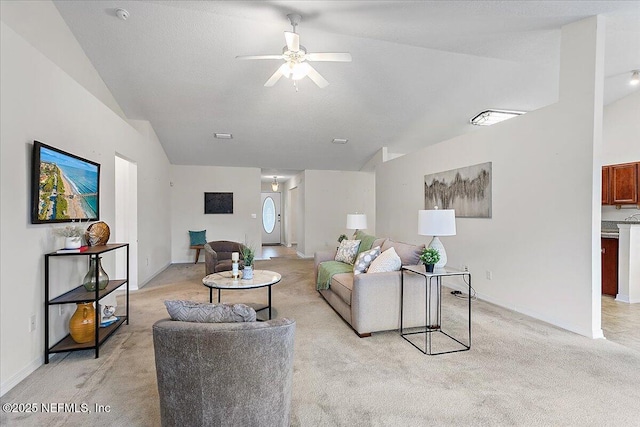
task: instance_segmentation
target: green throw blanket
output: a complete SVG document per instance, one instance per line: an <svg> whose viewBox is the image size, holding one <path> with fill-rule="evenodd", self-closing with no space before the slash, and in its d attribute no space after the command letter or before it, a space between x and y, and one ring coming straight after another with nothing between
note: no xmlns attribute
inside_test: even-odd
<svg viewBox="0 0 640 427"><path fill-rule="evenodd" d="M372 247L373 243L376 239L376 237L374 236L369 235L365 233L358 231L356 234L356 239L360 240L361 242L358 249L358 254L362 252L370 250Z"/></svg>
<svg viewBox="0 0 640 427"><path fill-rule="evenodd" d="M353 272L353 266L342 262L334 261L325 261L320 264L318 268L317 290L329 289L330 282L333 275L341 273Z"/></svg>
<svg viewBox="0 0 640 427"><path fill-rule="evenodd" d="M342 262L334 261L325 261L319 265L318 272L317 282L316 284L317 290L329 289L331 280L333 275L341 273L353 272L353 266ZM361 231L357 231L355 237L356 239L361 241L358 250L358 254L364 251L370 250L376 238Z"/></svg>

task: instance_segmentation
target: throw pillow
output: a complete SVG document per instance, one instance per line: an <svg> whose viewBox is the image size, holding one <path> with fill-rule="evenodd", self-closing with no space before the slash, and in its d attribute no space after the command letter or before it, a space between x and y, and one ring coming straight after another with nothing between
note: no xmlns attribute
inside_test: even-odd
<svg viewBox="0 0 640 427"><path fill-rule="evenodd" d="M206 236L206 230L201 230L203 231L189 231L190 239L190 244L191 246L198 245L203 245L207 243Z"/></svg>
<svg viewBox="0 0 640 427"><path fill-rule="evenodd" d="M252 322L256 320L256 313L254 309L244 304L220 304L202 303L180 300L168 300L164 302L168 312L172 320L203 323L220 323L243 322Z"/></svg>
<svg viewBox="0 0 640 427"><path fill-rule="evenodd" d="M396 250L392 247L381 253L381 254L372 262L367 271L367 273L387 272L400 270L402 263L400 258L395 251Z"/></svg>
<svg viewBox="0 0 640 427"><path fill-rule="evenodd" d="M376 259L380 254L380 247L376 247L367 251L360 252L354 264L354 268L353 269L354 275L365 273L369 267L372 261Z"/></svg>
<svg viewBox="0 0 640 427"><path fill-rule="evenodd" d="M353 264L358 251L360 240L350 240L344 239L340 244L335 257L335 261L343 262L349 264Z"/></svg>
<svg viewBox="0 0 640 427"><path fill-rule="evenodd" d="M388 238L381 247L381 251L383 252L392 247L394 248L397 254L400 258L403 265L416 265L420 264L419 258L425 246L424 244L420 245L416 245L398 242L396 242Z"/></svg>

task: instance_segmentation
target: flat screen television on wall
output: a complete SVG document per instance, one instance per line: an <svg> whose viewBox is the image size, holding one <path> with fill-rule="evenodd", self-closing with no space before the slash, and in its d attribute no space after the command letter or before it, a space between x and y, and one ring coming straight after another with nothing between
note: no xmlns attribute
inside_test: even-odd
<svg viewBox="0 0 640 427"><path fill-rule="evenodd" d="M204 192L204 214L233 214L233 193L215 192Z"/></svg>
<svg viewBox="0 0 640 427"><path fill-rule="evenodd" d="M91 161L47 145L38 141L34 141L33 152L32 183L32 202L31 223L49 223L79 221L94 221L99 219L99 200L100 164Z"/></svg>

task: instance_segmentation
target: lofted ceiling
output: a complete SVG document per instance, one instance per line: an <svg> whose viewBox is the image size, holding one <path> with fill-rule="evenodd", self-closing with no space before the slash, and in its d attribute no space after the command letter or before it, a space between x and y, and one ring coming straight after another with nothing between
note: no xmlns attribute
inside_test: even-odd
<svg viewBox="0 0 640 427"><path fill-rule="evenodd" d="M147 1L54 1L55 5L128 118L150 121L172 164L259 167L266 181L307 169L359 170L383 146L393 153L408 153L463 133L482 130L467 123L472 116L487 108L530 111L557 101L561 26L599 13L606 17L605 70L605 104L638 90L628 84L632 69L640 69L640 1ZM286 14L299 13L303 19L297 29L302 44L311 52L351 52L352 63L313 62L313 66L331 83L322 90L306 78L299 81L297 93L291 80L283 78L272 88L262 86L282 62L270 60L236 61L238 55L279 54L285 44L283 32L291 30ZM125 21L116 18L116 8L125 8L131 16ZM214 132L233 133L232 140L213 139ZM330 143L336 137L350 140L344 146Z"/></svg>

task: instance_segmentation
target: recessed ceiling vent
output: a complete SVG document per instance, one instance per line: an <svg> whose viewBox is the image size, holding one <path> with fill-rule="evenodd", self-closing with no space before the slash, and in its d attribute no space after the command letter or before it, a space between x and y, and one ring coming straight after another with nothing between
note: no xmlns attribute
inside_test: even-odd
<svg viewBox="0 0 640 427"><path fill-rule="evenodd" d="M233 139L233 135L229 133L214 133L214 137L217 139Z"/></svg>
<svg viewBox="0 0 640 427"><path fill-rule="evenodd" d="M337 144L346 144L348 141L348 139L336 138L335 137L332 141L332 143Z"/></svg>

